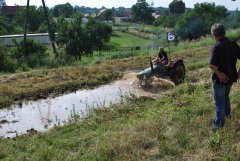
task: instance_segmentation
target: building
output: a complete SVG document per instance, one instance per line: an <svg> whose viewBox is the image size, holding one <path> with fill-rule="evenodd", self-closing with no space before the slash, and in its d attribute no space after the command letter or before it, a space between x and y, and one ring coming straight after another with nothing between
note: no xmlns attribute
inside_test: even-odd
<svg viewBox="0 0 240 161"><path fill-rule="evenodd" d="M160 14L156 12L157 13L152 13L152 16L156 19L161 16Z"/></svg>
<svg viewBox="0 0 240 161"><path fill-rule="evenodd" d="M2 6L0 9L1 14L2 14L8 18L10 22L13 18L14 18L14 15L15 17L18 13L20 11L26 7L22 6Z"/></svg>
<svg viewBox="0 0 240 161"><path fill-rule="evenodd" d="M115 17L114 20L116 24L120 24L129 20L129 17Z"/></svg>

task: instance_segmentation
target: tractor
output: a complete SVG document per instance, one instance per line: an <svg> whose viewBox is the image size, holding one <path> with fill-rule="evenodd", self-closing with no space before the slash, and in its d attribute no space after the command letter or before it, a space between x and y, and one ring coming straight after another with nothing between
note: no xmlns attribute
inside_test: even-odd
<svg viewBox="0 0 240 161"><path fill-rule="evenodd" d="M174 81L175 85L177 85L183 83L185 78L185 68L183 60L179 58L172 59L165 65L160 62L161 63L153 63L150 57L150 67L143 70L137 74L137 78L138 77L140 81L140 85L144 87L145 86L147 85L148 80L150 80L150 78L154 76L159 77L164 77L168 76L173 83Z"/></svg>

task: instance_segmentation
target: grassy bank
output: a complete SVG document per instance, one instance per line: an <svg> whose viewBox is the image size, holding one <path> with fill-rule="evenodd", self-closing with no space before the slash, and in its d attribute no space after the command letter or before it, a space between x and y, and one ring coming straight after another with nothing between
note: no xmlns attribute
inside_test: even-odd
<svg viewBox="0 0 240 161"><path fill-rule="evenodd" d="M181 44L173 49L174 53L169 56L183 58L187 69L186 82L171 90L165 92L156 100L146 97L138 98L134 97L128 98L126 102L114 105L109 108L96 109L91 111L88 117L82 120L77 120L71 124L55 128L45 133L33 134L26 136L22 136L15 139L5 139L0 141L0 159L5 160L45 160L113 160L170 160L174 161L179 160L192 160L196 161L211 160L240 160L240 126L239 122L240 114L240 87L239 83L234 86L231 94L233 111L232 109L233 118L226 121L226 127L222 130L216 133L211 131L214 106L211 91L211 85L210 72L207 67L212 40L210 39L203 39L198 42L192 43ZM139 55L139 56L122 59L106 59L106 62L98 62L85 67L69 67L47 70L38 70L12 75L1 76L0 90L5 92L1 97L9 96L10 102L21 93L23 98L28 98L38 94L44 95L53 92L48 89L60 89L55 93L62 92L68 89L75 89L84 86L89 87L105 83L120 76L122 71L133 69L140 69L148 65L148 56ZM150 55L153 53L145 53L145 55Z"/></svg>
<svg viewBox="0 0 240 161"><path fill-rule="evenodd" d="M180 160L191 160L195 161L212 160L240 160L240 142L239 127L240 107L239 98L240 100L239 84L235 85L231 94L233 108L232 112L233 116L231 119L226 121L226 128L214 134L211 130L214 107L211 95L211 84L209 80L209 74L205 68L202 70L197 69L188 73L188 78L199 78L200 82L194 84L186 83L164 93L156 100L147 97L137 98L134 97L128 98L126 103L122 103L106 108L92 110L89 116L83 120L76 121L72 124L56 128L43 134L33 134L28 136L24 136L11 140L2 140L0 144L0 159L5 160L45 160L77 160L139 160L145 161L148 160L169 160L173 161ZM204 76L207 72L208 76Z"/></svg>
<svg viewBox="0 0 240 161"><path fill-rule="evenodd" d="M0 107L3 108L7 107L11 104L16 101L21 101L25 99L34 99L45 98L51 95L58 95L65 92L72 91L83 88L92 88L104 84L108 83L120 77L123 71L136 69L140 69L146 66L147 64L146 58L142 57L134 57L126 59L119 59L111 60L103 62L98 62L92 65L88 65L84 67L72 66L74 67L64 67L52 69L45 69L33 70L28 72L6 75L0 77Z"/></svg>
<svg viewBox="0 0 240 161"><path fill-rule="evenodd" d="M90 88L110 82L120 77L123 71L135 69L140 70L148 66L148 56L156 56L157 50L145 50L147 49L139 51L119 51L107 53L96 54L92 57L83 57L81 62L77 61L73 63L73 66L69 67L63 67L51 69L42 69L32 70L28 72L7 75L5 74L0 75L0 108L4 108L7 107L13 103L18 101L34 99L44 98L50 95L58 95L68 91L72 91L83 88ZM193 71L198 68L202 68L207 65L211 46L215 42L209 37L204 37L194 42L187 42L189 41L181 42L176 45L172 44L170 47L170 58L179 57L184 59L187 70ZM142 44L146 44L150 42L150 40L146 40L140 41L140 38L124 33L118 33L122 37L113 41L119 41L120 45L124 45L125 40L129 39L133 42L137 42L139 40ZM228 36L235 35L235 40L240 30L234 30L230 32ZM187 81L192 78L187 77ZM166 48L167 52L168 48Z"/></svg>
<svg viewBox="0 0 240 161"><path fill-rule="evenodd" d="M89 64L84 67L80 66L64 67L52 69L42 69L34 70L27 72L19 73L8 75L4 75L0 77L0 107L5 108L15 102L19 101L43 98L50 96L58 95L67 92L74 91L78 89L87 88L92 88L104 84L108 83L116 79L121 77L122 73L127 70L140 70L149 66L149 59L148 55L150 55L153 53L146 53L142 56L140 52L138 56L126 58L108 60L105 56L99 59L102 61L94 60L94 64ZM171 57L178 57L183 58L186 63L186 68L192 70L200 66L206 65L206 60L210 49L210 45L206 47L202 47L184 50L171 54ZM200 59L204 61L199 64L192 63ZM191 77L186 78L191 80ZM195 55L194 53L200 53ZM105 60L104 62L101 60Z"/></svg>

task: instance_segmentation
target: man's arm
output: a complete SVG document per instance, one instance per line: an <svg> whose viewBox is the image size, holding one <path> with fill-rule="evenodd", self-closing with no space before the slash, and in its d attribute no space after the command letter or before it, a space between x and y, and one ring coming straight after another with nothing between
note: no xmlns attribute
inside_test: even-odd
<svg viewBox="0 0 240 161"><path fill-rule="evenodd" d="M165 58L163 55L162 58L161 57L160 62L164 60Z"/></svg>
<svg viewBox="0 0 240 161"><path fill-rule="evenodd" d="M219 79L221 83L226 83L230 80L229 79L224 73L219 71L218 68L219 62L218 55L218 51L217 46L213 46L212 48L210 61L209 66L210 70L214 73L216 74Z"/></svg>
<svg viewBox="0 0 240 161"><path fill-rule="evenodd" d="M238 80L240 80L240 67L238 70Z"/></svg>
<svg viewBox="0 0 240 161"><path fill-rule="evenodd" d="M217 75L221 83L226 83L230 80L229 79L224 73L219 71L217 67L218 66L213 65L209 65L210 70Z"/></svg>
<svg viewBox="0 0 240 161"><path fill-rule="evenodd" d="M240 48L238 44L236 42L237 50L237 54L239 61L240 59ZM240 67L238 70L238 80L240 80Z"/></svg>

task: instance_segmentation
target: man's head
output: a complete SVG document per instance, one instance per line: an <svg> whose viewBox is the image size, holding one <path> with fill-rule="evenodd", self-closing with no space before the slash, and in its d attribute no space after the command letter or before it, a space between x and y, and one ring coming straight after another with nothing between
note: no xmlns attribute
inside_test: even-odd
<svg viewBox="0 0 240 161"><path fill-rule="evenodd" d="M160 52L163 52L165 50L163 49L165 48L161 47L159 48Z"/></svg>
<svg viewBox="0 0 240 161"><path fill-rule="evenodd" d="M215 40L217 40L217 41L222 38L225 37L225 27L221 24L214 24L211 29L211 33Z"/></svg>

